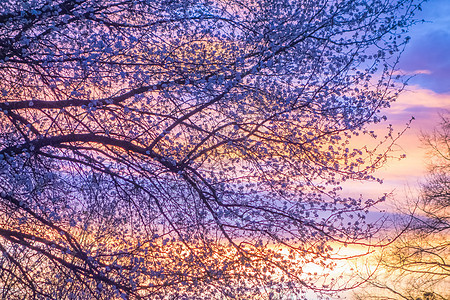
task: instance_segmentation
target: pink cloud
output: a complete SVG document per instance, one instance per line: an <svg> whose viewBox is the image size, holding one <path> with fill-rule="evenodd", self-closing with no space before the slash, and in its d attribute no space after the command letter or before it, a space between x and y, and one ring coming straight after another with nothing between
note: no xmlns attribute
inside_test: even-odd
<svg viewBox="0 0 450 300"><path fill-rule="evenodd" d="M392 156L385 165L375 172L375 176L383 179L384 183L381 185L375 182L349 182L344 185L344 193L350 196L357 197L362 194L364 198L377 198L386 193L393 193L393 199L400 203L408 197L418 196L418 182L423 180L427 172L427 150L420 140L420 132L429 132L439 124L440 120L439 113L450 109L450 94L441 94L418 87L410 87L407 91L401 94L397 101L391 104L391 108L383 112L388 117L387 121L370 127L371 130L375 130L381 138L388 132L387 128L391 123L396 134L404 130L411 117L415 118L403 135L397 141L390 154ZM379 141L371 139L366 136L353 140L358 146L367 145L374 147ZM392 201L380 206L388 210L392 210ZM406 154L406 158L398 159L402 154Z"/></svg>

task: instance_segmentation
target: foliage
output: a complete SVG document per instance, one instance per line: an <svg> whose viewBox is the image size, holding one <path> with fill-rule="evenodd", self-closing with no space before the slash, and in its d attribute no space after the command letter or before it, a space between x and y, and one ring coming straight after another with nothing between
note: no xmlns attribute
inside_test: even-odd
<svg viewBox="0 0 450 300"><path fill-rule="evenodd" d="M360 243L377 232L376 226L365 223L365 212L378 201L339 197L339 183L348 180L374 180L370 173L384 162L386 153L350 147L351 138L363 132L374 137L366 125L382 121L381 110L395 100L398 90L391 81L397 58L405 42L404 33L420 0L317 0L303 1L281 0L249 1L113 0L5 0L0 7L0 237L1 256L0 277L2 298L96 299L125 298L274 298L278 295L303 295L307 291L326 291L337 287L302 268L312 264L325 268L333 268L331 242L341 244Z"/></svg>

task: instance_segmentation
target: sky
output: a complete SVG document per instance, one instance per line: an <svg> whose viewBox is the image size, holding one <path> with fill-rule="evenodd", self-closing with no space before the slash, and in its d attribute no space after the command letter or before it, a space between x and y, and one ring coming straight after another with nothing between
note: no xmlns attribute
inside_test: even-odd
<svg viewBox="0 0 450 300"><path fill-rule="evenodd" d="M408 35L412 38L402 55L398 68L401 73L413 76L408 82L408 86L391 107L383 112L387 116L388 120L375 128L380 137L387 132L387 126L391 123L396 132L404 131L411 117L415 118L397 142L392 155L397 157L406 153L406 158L399 160L395 158L389 159L385 165L375 172L375 176L383 179L383 184L372 182L349 183L344 186L344 192L353 197L361 195L365 198L377 198L386 193L392 193L388 200L377 208L393 216L398 212L397 208L408 201L413 200L419 194L419 182L424 181L427 173L427 150L420 141L420 134L430 132L440 123L439 113L450 110L450 0L430 0L423 5L423 10L415 16L426 21L412 27ZM338 265L338 269L349 269L353 262L343 262ZM374 221L384 214L371 212L368 219ZM340 293L341 299L350 299L354 291ZM362 252L360 247L356 246L347 249L356 253Z"/></svg>
<svg viewBox="0 0 450 300"><path fill-rule="evenodd" d="M353 196L362 195L366 198L376 198L386 193L392 193L392 198L380 207L393 211L395 205L417 195L418 191L418 182L423 181L427 171L427 151L419 139L420 134L429 132L439 124L439 114L450 109L450 0L430 0L423 5L423 10L416 15L419 20L424 18L425 22L414 25L408 34L411 38L400 60L398 67L401 73L413 76L408 82L408 86L392 106L383 112L389 120L376 128L381 136L386 131L387 124L392 124L396 132L404 131L409 120L414 117L410 126L397 142L392 155L397 157L405 153L407 157L401 160L392 158L374 174L384 180L383 184L365 182L352 184L349 188L349 193Z"/></svg>

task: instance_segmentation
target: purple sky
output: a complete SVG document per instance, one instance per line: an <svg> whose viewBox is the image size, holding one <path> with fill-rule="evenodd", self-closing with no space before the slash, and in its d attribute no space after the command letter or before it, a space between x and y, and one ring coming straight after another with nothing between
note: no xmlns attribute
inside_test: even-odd
<svg viewBox="0 0 450 300"><path fill-rule="evenodd" d="M410 81L411 84L418 85L424 88L432 90L437 93L450 93L450 0L430 0L423 5L423 10L417 14L417 18L424 19L425 22L417 25L412 28L410 34L412 38L405 51L399 66L403 70L409 73L420 73Z"/></svg>
<svg viewBox="0 0 450 300"><path fill-rule="evenodd" d="M381 207L394 211L394 204L403 202L405 199L417 196L418 190L418 182L423 181L427 171L427 151L419 139L421 132L429 132L439 124L439 113L450 109L450 0L430 0L423 5L423 11L417 14L417 18L423 19L427 22L416 24L410 32L411 41L407 46L398 66L401 72L407 74L416 74L409 82L408 86L391 108L384 111L389 120L374 127L380 136L385 136L387 124L392 124L396 132L402 131L411 117L415 118L410 127L399 140L391 155L398 156L405 153L407 158L400 160L392 158L374 175L384 179L384 184L366 182L346 184L344 191L353 197L362 194L364 198L377 198L385 193L393 193L390 203L388 202ZM367 141L362 140L363 145Z"/></svg>

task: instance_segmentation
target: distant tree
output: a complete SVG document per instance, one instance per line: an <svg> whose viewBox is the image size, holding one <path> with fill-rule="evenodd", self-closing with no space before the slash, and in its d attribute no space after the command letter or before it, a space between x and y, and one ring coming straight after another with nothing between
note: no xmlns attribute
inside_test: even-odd
<svg viewBox="0 0 450 300"><path fill-rule="evenodd" d="M441 122L438 128L431 133L422 134L422 141L430 151L429 173L421 187L421 197L414 203L410 203L408 225L405 234L399 238L396 242L385 249L380 261L380 275L369 281L372 285L385 291L396 299L426 300L443 299L450 299L450 293L448 289L450 285L450 116L448 112L441 116ZM373 299L386 299L386 295L378 296L372 289L369 293ZM366 299L369 295L365 294L362 298Z"/></svg>
<svg viewBox="0 0 450 300"><path fill-rule="evenodd" d="M307 265L333 268L331 244L364 243L378 228L365 222L365 214L377 201L339 197L340 183L347 180L373 180L371 172L385 161L386 153L351 147L351 137L364 133L373 136L367 126L384 118L380 111L394 101L398 92L392 77L396 60L404 44L403 37L421 0L319 0L305 1L279 0L254 1L102 0L4 0L0 6L0 112L0 291L2 299L112 299L269 298L332 290L338 287L307 271Z"/></svg>

